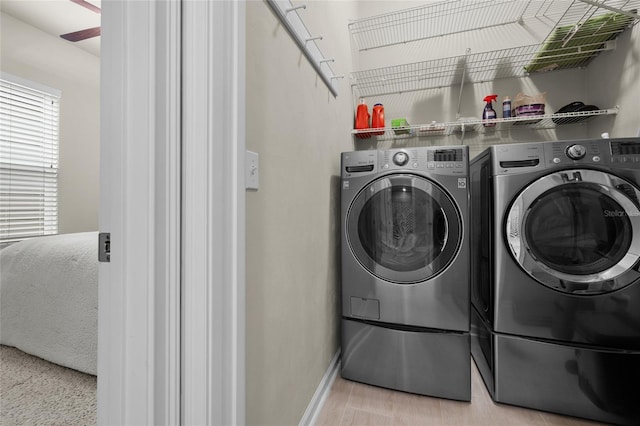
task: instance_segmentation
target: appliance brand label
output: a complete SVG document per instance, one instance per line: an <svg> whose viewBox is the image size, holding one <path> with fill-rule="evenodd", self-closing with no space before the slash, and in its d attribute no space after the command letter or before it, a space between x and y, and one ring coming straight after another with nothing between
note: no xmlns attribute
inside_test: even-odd
<svg viewBox="0 0 640 426"><path fill-rule="evenodd" d="M463 189L467 188L467 179L465 178L458 178L458 188Z"/></svg>
<svg viewBox="0 0 640 426"><path fill-rule="evenodd" d="M629 212L621 210L608 210L608 209L603 211L604 217L611 218L621 217L625 216L634 217L640 216L640 212Z"/></svg>
<svg viewBox="0 0 640 426"><path fill-rule="evenodd" d="M349 182L350 181L347 180L343 181L343 189L349 189Z"/></svg>

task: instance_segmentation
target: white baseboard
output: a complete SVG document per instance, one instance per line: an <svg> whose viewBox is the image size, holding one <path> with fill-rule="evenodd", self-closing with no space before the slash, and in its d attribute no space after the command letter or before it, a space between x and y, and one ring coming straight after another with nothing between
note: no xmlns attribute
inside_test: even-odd
<svg viewBox="0 0 640 426"><path fill-rule="evenodd" d="M299 426L313 426L330 392L333 383L339 370L341 349L338 348L329 365L311 400L308 405L306 410L302 418L299 423Z"/></svg>

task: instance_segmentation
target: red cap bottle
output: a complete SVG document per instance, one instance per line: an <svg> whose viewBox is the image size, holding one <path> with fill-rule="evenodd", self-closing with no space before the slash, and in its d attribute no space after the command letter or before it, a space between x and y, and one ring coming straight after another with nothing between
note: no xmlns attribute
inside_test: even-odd
<svg viewBox="0 0 640 426"><path fill-rule="evenodd" d="M372 124L371 127L375 129L380 129L384 129L385 125L384 118L384 108L382 104L378 103L373 106ZM373 132L374 135L382 135L385 133L384 130Z"/></svg>
<svg viewBox="0 0 640 426"><path fill-rule="evenodd" d="M369 116L368 108L364 99L361 99L360 103L357 108L355 122L355 129L357 130L366 129L370 128L369 124L369 120L370 114ZM369 138L372 134L367 132L368 133L358 133L355 135L359 138Z"/></svg>

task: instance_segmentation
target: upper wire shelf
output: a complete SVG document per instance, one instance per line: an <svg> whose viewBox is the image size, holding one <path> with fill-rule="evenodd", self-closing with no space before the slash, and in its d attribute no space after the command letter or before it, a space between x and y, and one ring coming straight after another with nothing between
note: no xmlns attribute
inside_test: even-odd
<svg viewBox="0 0 640 426"><path fill-rule="evenodd" d="M359 51L373 49L493 27L512 24L522 24L533 19L548 22L552 28L569 25L578 28L593 19L613 11L624 14L633 19L633 24L637 23L640 18L637 13L640 6L640 0L529 0L525 1L499 0L478 0L474 1L457 0L436 3L356 20L348 24L354 47Z"/></svg>
<svg viewBox="0 0 640 426"><path fill-rule="evenodd" d="M458 0L449 2L438 3L355 21L349 25L355 41L361 50L408 42L413 40L462 32L502 23L519 22L532 18L553 20L553 28L544 42L497 50L360 71L351 73L352 89L356 97L401 93L420 90L453 86L465 83L477 83L512 77L520 77L536 72L583 67L600 52L615 49L615 39L619 33L640 21L640 0L585 0L471 1Z"/></svg>
<svg viewBox="0 0 640 426"><path fill-rule="evenodd" d="M361 71L351 73L353 92L359 97L367 97L375 95L394 94L426 89L447 87L467 83L476 83L511 77L521 77L526 74L528 69L545 70L570 68L583 66L596 54L604 50L609 50L615 48L615 40L604 43L600 42L588 44L584 43L579 47L567 47L547 50L544 55L539 55L542 44L537 44L472 54Z"/></svg>
<svg viewBox="0 0 640 426"><path fill-rule="evenodd" d="M545 12L546 8L535 8L531 6L531 1L489 0L469 2L462 0L457 0L432 4L356 20L349 24L349 29L353 42L358 50L362 51L436 37L449 35L484 28L521 22L525 16L536 16Z"/></svg>

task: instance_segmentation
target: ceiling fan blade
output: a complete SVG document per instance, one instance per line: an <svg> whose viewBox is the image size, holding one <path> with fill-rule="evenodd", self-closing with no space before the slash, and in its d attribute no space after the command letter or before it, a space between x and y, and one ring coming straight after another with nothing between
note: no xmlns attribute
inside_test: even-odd
<svg viewBox="0 0 640 426"><path fill-rule="evenodd" d="M61 35L60 37L64 39L72 42L76 42L90 38L98 36L102 33L100 27L95 27L91 28L74 32Z"/></svg>
<svg viewBox="0 0 640 426"><path fill-rule="evenodd" d="M95 12L100 14L102 10L98 7L84 0L69 0L77 4Z"/></svg>

